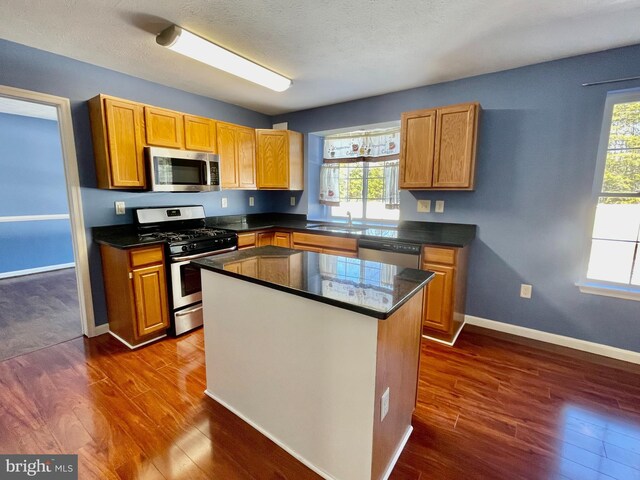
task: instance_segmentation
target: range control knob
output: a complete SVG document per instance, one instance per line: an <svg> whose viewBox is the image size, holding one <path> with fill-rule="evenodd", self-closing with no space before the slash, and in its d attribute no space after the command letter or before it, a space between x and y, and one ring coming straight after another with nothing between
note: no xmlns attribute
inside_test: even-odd
<svg viewBox="0 0 640 480"><path fill-rule="evenodd" d="M182 251L187 251L187 246L186 245L181 247Z"/></svg>

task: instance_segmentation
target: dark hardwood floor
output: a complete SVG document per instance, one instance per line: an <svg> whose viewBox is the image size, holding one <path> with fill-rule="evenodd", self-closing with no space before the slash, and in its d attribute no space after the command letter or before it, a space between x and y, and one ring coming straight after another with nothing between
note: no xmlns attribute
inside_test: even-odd
<svg viewBox="0 0 640 480"><path fill-rule="evenodd" d="M4 279L0 279L0 361L63 342L82 335L75 268L69 268L60 270Z"/></svg>
<svg viewBox="0 0 640 480"><path fill-rule="evenodd" d="M80 338L0 362L0 453L79 453L80 479L312 479L320 478L252 428L204 395L205 374L202 330L177 339L168 339L131 352L108 335L90 339ZM608 366L475 333L463 332L454 349L427 342L422 349L418 407L414 416L414 431L391 477L396 480L457 479L640 479L640 374L636 367L613 363Z"/></svg>

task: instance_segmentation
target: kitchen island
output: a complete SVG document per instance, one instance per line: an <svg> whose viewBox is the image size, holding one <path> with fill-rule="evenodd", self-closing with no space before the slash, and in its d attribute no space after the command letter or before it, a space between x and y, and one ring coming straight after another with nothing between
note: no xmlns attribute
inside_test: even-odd
<svg viewBox="0 0 640 480"><path fill-rule="evenodd" d="M208 395L242 418L325 479L380 479L388 476L411 432L411 417L415 406L419 363L421 316L425 286L434 275L430 272L356 259L269 246L199 259L192 263L202 268L205 347Z"/></svg>

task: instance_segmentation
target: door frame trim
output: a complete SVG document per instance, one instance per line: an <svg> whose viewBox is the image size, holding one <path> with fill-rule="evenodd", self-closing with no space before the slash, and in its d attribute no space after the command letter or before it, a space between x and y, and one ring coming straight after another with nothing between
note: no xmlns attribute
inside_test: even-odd
<svg viewBox="0 0 640 480"><path fill-rule="evenodd" d="M20 100L52 106L57 110L59 130L66 183L73 249L76 267L76 275L80 314L83 334L89 337L96 336L96 330L89 270L89 263L84 221L81 190L72 119L69 99L48 94L0 85L0 96Z"/></svg>

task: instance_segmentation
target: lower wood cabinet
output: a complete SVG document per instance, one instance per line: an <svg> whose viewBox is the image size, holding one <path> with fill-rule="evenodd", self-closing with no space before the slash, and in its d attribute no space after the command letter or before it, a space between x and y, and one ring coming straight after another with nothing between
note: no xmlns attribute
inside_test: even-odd
<svg viewBox="0 0 640 480"><path fill-rule="evenodd" d="M273 245L291 249L291 233L280 231L267 230L263 231L242 233L238 234L238 248L239 250L264 246Z"/></svg>
<svg viewBox="0 0 640 480"><path fill-rule="evenodd" d="M291 248L291 234L288 232L280 232L276 231L274 234L273 245L282 247L287 248Z"/></svg>
<svg viewBox="0 0 640 480"><path fill-rule="evenodd" d="M434 339L452 343L457 336L464 323L466 291L468 247L461 248L433 246L427 245L423 247L421 267L424 270L434 271L435 275L431 282L427 285L423 308L423 334Z"/></svg>
<svg viewBox="0 0 640 480"><path fill-rule="evenodd" d="M266 232L258 232L256 235L256 246L259 247L273 245L274 237L274 232L272 231L268 231Z"/></svg>
<svg viewBox="0 0 640 480"><path fill-rule="evenodd" d="M256 248L256 232L247 232L245 233L238 233L238 250L241 250L251 248Z"/></svg>
<svg viewBox="0 0 640 480"><path fill-rule="evenodd" d="M136 346L164 335L169 325L169 314L164 257L164 250L162 246L153 246L128 249L119 249L111 246L101 245L102 266L110 331L131 347Z"/></svg>
<svg viewBox="0 0 640 480"><path fill-rule="evenodd" d="M338 255L349 257L357 257L357 240L352 238L347 238L328 235L322 235L299 232L293 232L291 237L292 241L291 248L329 254Z"/></svg>

